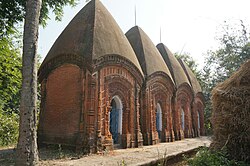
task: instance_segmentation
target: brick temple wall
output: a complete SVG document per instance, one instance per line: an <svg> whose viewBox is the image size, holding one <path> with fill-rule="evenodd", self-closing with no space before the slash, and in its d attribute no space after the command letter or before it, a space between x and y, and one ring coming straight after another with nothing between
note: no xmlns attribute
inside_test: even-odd
<svg viewBox="0 0 250 166"><path fill-rule="evenodd" d="M77 66L67 64L69 65L64 65L54 70L48 77L46 81L43 80L42 87L46 88L41 90L44 91L42 99L43 105L42 113L40 121L38 134L43 135L39 139L45 142L54 143L75 144L75 140L79 129L80 111L81 106L80 97L80 89L81 91L80 82L80 68Z"/></svg>
<svg viewBox="0 0 250 166"><path fill-rule="evenodd" d="M103 67L93 73L85 69L81 69L75 65L65 64L53 70L41 84L42 99L38 133L39 142L72 145L81 148L86 148L88 152L94 153L100 150L109 149L113 149L113 140L110 131L109 114L111 110L111 102L114 96L118 96L121 100L123 106L122 115L122 132L119 137L121 147L126 148L138 147L143 145L152 145L161 142L168 142L185 138L200 136L204 134L204 106L200 96L193 98L193 93L189 85L184 85L176 89L168 77L159 73L154 74L143 84L139 84L133 74L127 69L118 65ZM162 111L162 130L159 134L156 128L157 104L159 104ZM184 129L182 129L181 120L181 108L184 112ZM198 121L198 115L200 116Z"/></svg>

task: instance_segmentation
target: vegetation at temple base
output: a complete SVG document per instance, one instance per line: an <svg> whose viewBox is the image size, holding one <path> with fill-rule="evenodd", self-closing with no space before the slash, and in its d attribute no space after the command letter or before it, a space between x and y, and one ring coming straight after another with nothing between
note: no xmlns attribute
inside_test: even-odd
<svg viewBox="0 0 250 166"><path fill-rule="evenodd" d="M189 166L247 166L248 164L244 162L240 161L237 161L229 159L226 151L212 151L207 148L202 148L196 155L195 157L187 160Z"/></svg>

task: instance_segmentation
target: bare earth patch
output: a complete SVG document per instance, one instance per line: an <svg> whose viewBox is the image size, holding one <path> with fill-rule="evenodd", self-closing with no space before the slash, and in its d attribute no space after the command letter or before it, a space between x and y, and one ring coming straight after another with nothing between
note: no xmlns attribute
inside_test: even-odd
<svg viewBox="0 0 250 166"><path fill-rule="evenodd" d="M39 165L44 166L52 166L50 165L59 166L81 166L85 165L92 166L108 166L129 165L133 166L138 165L154 165L160 159L178 155L178 154L190 151L197 148L201 146L209 146L211 141L209 137L201 137L197 138L186 139L181 141L172 142L168 143L161 143L156 145L150 146L143 146L142 148L120 149L112 151L108 151L101 153L97 154L85 155L85 156L77 154L70 150L66 151L58 151L58 149L51 150L45 149L39 149L40 157ZM2 150L0 150L0 165L10 165L14 163L13 155L14 157L14 152L12 149L12 153L1 156ZM185 162L176 162L175 166L185 165ZM12 162L7 160L12 158ZM4 159L1 158L4 157Z"/></svg>

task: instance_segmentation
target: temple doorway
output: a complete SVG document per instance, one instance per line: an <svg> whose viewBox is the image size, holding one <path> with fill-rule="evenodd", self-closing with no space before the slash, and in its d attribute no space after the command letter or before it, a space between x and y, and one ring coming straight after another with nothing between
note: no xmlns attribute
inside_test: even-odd
<svg viewBox="0 0 250 166"><path fill-rule="evenodd" d="M197 125L198 128L199 133L200 131L200 115L198 110L197 113L197 119L198 127Z"/></svg>
<svg viewBox="0 0 250 166"><path fill-rule="evenodd" d="M112 99L111 104L110 121L110 131L112 135L114 145L115 144L120 144L120 140L122 132L122 103L119 97L118 96L114 96Z"/></svg>
<svg viewBox="0 0 250 166"><path fill-rule="evenodd" d="M158 134L158 138L161 139L162 124L162 111L161 107L159 103L157 103L157 108L156 112L157 110L156 115L156 127Z"/></svg>
<svg viewBox="0 0 250 166"><path fill-rule="evenodd" d="M184 110L185 109L181 108L181 125L183 132L185 129L185 115Z"/></svg>

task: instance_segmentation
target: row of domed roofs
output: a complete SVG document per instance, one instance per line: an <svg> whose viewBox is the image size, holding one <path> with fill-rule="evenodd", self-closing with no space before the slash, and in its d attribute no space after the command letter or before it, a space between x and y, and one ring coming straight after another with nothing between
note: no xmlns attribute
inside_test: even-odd
<svg viewBox="0 0 250 166"><path fill-rule="evenodd" d="M201 92L200 86L192 71L181 61L179 62L165 45L161 43L156 47L143 30L137 26L131 28L124 36L124 34L112 16L99 0L92 0L74 17L57 39L42 63L41 68L52 59L61 55L69 54L76 55L83 57L92 63L96 60L103 56L113 54L122 56L131 62L141 73L145 78L156 72L164 72L173 82L177 88L184 83L190 84L195 93Z"/></svg>

